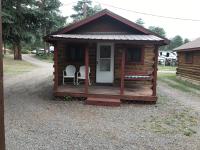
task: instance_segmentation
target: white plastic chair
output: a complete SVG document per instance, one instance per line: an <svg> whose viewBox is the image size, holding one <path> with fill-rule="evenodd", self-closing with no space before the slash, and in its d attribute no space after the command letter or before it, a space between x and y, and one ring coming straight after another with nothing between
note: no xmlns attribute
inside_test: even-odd
<svg viewBox="0 0 200 150"><path fill-rule="evenodd" d="M85 76L85 66L80 66L79 72L77 74L77 85L81 84L80 83L79 80L85 80L86 79ZM90 78L90 67L88 67L88 79L89 85L91 85Z"/></svg>
<svg viewBox="0 0 200 150"><path fill-rule="evenodd" d="M75 80L75 76L76 70L75 66L71 65L68 65L65 69L64 71L63 69L63 85L65 82L65 78L72 78L73 80L73 84L75 85L76 84Z"/></svg>

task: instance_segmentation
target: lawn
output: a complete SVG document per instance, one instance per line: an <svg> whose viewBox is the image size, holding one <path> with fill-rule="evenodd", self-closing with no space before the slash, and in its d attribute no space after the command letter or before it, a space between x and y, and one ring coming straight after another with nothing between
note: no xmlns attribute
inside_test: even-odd
<svg viewBox="0 0 200 150"><path fill-rule="evenodd" d="M163 82L167 83L168 85L176 89L178 89L185 92L190 92L198 94L199 92L197 91L200 91L200 86L196 85L193 84L186 81L181 80L176 78L176 74L175 73L171 74L173 73L158 73L158 79Z"/></svg>
<svg viewBox="0 0 200 150"><path fill-rule="evenodd" d="M35 55L35 58L39 59L39 60L51 63L53 63L53 54L51 53L49 54L43 54Z"/></svg>
<svg viewBox="0 0 200 150"><path fill-rule="evenodd" d="M176 71L176 68L178 67L174 66L170 66L158 65L158 71Z"/></svg>
<svg viewBox="0 0 200 150"><path fill-rule="evenodd" d="M3 59L4 63L4 75L7 76L12 76L20 74L31 71L33 69L37 67L32 64L28 62L21 60L23 61L15 60L14 60L12 55L5 55Z"/></svg>

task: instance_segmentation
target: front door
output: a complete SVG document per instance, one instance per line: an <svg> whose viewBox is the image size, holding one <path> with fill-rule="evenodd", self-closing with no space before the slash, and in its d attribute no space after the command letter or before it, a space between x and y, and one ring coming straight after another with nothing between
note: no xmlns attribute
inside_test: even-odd
<svg viewBox="0 0 200 150"><path fill-rule="evenodd" d="M96 75L96 82L99 83L113 83L114 77L114 47L112 43L99 43L97 46L97 58Z"/></svg>

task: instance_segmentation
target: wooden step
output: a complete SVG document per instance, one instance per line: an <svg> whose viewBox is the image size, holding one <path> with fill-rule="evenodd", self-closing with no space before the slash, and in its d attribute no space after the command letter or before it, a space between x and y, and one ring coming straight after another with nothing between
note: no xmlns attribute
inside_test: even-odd
<svg viewBox="0 0 200 150"><path fill-rule="evenodd" d="M89 105L106 106L120 106L121 102L120 99L102 98L89 97L87 98L85 103Z"/></svg>

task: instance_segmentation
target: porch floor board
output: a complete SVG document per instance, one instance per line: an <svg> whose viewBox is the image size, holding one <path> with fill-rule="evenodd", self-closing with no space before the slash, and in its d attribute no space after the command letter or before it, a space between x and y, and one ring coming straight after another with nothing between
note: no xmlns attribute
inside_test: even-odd
<svg viewBox="0 0 200 150"><path fill-rule="evenodd" d="M92 94L109 95L116 95L114 96L120 95L120 87L114 86L107 86L91 85L88 90L88 94ZM130 88L126 87L124 90L124 95L131 96L151 96L152 94L152 90L149 86L143 85L144 86L139 86ZM58 86L57 92L58 92L65 93L63 92L70 93L83 93L84 95L84 85L79 85L77 86L69 84L67 85L62 85Z"/></svg>

